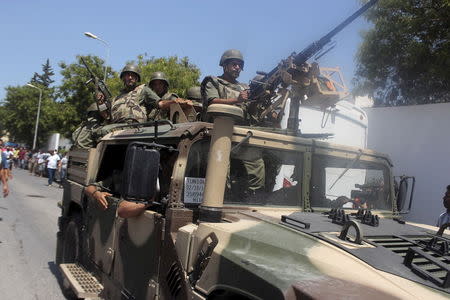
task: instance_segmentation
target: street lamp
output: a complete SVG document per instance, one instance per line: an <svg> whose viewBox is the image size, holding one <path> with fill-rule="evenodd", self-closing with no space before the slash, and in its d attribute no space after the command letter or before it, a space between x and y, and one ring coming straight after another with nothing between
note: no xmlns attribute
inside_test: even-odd
<svg viewBox="0 0 450 300"><path fill-rule="evenodd" d="M106 46L107 52L105 62L104 80L105 81L106 81L107 71L107 61L109 60L110 50L110 46L106 41L102 39L90 32L84 32L84 35L90 38L95 39L100 41Z"/></svg>
<svg viewBox="0 0 450 300"><path fill-rule="evenodd" d="M35 149L36 147L37 138L38 126L39 121L41 104L42 94L42 89L35 86L29 83L27 83L27 86L34 88L39 90L40 94L39 93L39 98L37 114L35 127L33 143L33 148L31 149Z"/></svg>

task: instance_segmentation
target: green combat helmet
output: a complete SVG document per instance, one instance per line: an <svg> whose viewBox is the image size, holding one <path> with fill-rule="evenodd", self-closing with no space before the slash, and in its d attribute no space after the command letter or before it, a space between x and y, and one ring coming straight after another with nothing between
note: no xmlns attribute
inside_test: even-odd
<svg viewBox="0 0 450 300"><path fill-rule="evenodd" d="M87 113L88 117L97 117L99 113L99 112L98 108L97 103L92 103L87 109Z"/></svg>
<svg viewBox="0 0 450 300"><path fill-rule="evenodd" d="M165 73L158 71L156 72L154 72L151 76L151 80L150 78L149 85L152 81L157 80L161 80L166 82L168 88L169 86L169 82L165 74Z"/></svg>
<svg viewBox="0 0 450 300"><path fill-rule="evenodd" d="M133 64L127 64L122 70L120 74L120 78L121 80L125 72L131 72L137 75L138 77L138 81L140 81L141 77L141 71L139 67L137 65Z"/></svg>
<svg viewBox="0 0 450 300"><path fill-rule="evenodd" d="M187 93L187 99L192 100L201 101L202 98L201 93L201 88L199 86L195 86L188 89L186 95Z"/></svg>
<svg viewBox="0 0 450 300"><path fill-rule="evenodd" d="M229 49L222 54L220 61L219 66L223 67L226 61L230 59L237 59L241 61L242 61L242 68L244 65L244 59L242 54L239 50L233 49Z"/></svg>

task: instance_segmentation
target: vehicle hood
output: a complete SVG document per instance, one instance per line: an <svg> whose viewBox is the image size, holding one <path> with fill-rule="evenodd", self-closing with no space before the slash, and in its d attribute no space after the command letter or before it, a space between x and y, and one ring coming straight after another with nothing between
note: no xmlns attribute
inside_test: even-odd
<svg viewBox="0 0 450 300"><path fill-rule="evenodd" d="M308 229L285 223L272 215L256 212L237 212L231 222L215 223L199 223L196 236L200 240L212 232L216 234L219 241L204 272L214 274L213 268L229 268L232 275L219 278L202 276L196 286L206 293L218 285L227 285L234 286L243 281L242 288L252 295L261 295L261 299L266 299L271 287L280 291L284 298L294 299L299 295L323 298L336 298L336 295L351 295L355 298L374 298L411 299L449 298L449 288L444 288L423 277L419 276L403 263L404 257L391 249L399 245L407 248L417 246L420 239L430 239L432 234L429 230L406 224L402 224L391 219L381 219L378 227L361 224L365 242L360 245L341 240L337 237L343 225L334 224L326 215L314 213L289 212L289 217L310 224ZM408 247L402 238L407 239L413 243ZM394 240L394 246L385 243ZM265 282L252 286L257 281Z"/></svg>

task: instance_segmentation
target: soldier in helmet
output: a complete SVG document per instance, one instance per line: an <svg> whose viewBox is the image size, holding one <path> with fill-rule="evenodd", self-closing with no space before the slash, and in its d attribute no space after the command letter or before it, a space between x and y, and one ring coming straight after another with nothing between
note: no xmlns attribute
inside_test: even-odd
<svg viewBox="0 0 450 300"><path fill-rule="evenodd" d="M105 124L106 120L106 116L103 112L99 112L98 108L95 102L88 107L87 112L87 119L73 132L72 137L74 142L74 146L87 149L95 146L95 140L93 136L93 132L98 128Z"/></svg>
<svg viewBox="0 0 450 300"><path fill-rule="evenodd" d="M249 104L246 102L249 96L248 93L249 86L240 82L236 81L244 67L244 58L239 50L231 49L224 52L220 60L219 64L223 69L223 74L217 77L213 76L208 76L202 81L201 90L203 101L203 108L204 116L203 118L206 122L206 111L209 104L220 104L235 105L241 107L244 112L244 124L249 125L249 117L248 108ZM257 149L243 149L231 156L231 160L239 160L239 163L243 165L246 174L240 174L239 176L246 179L247 183L247 190L243 191L245 195L250 196L264 189L265 183L265 165L263 160L261 151Z"/></svg>
<svg viewBox="0 0 450 300"><path fill-rule="evenodd" d="M202 105L201 87L199 86L194 86L190 88L186 91L187 99L192 101L193 107L195 111L195 120L200 120L200 117L202 112L202 108L203 104Z"/></svg>
<svg viewBox="0 0 450 300"><path fill-rule="evenodd" d="M111 123L141 123L147 121L147 114L145 106L141 105L145 96L145 84L138 85L141 79L140 69L137 65L131 64L127 64L120 74L120 79L124 82L124 87L119 95L112 100L111 113L112 118Z"/></svg>
<svg viewBox="0 0 450 300"><path fill-rule="evenodd" d="M110 132L120 128L119 124L140 123L147 122L147 112L145 106L141 104L148 95L148 88L143 84L139 85L141 77L139 67L134 64L127 64L122 70L119 78L123 81L124 87L119 95L112 100L111 111L111 120L108 113L104 111L100 112L96 103L92 104L88 109L88 119L80 125L74 132L72 136L75 147L88 148L95 147L97 140ZM103 94L99 93L96 96L98 103L104 100Z"/></svg>
<svg viewBox="0 0 450 300"><path fill-rule="evenodd" d="M205 113L209 104L227 104L240 106L244 111L245 115L247 112L246 102L248 99L248 85L238 82L237 79L244 67L244 58L240 51L235 49L231 49L224 52L220 60L219 64L223 69L223 74L217 77L213 76L209 76L205 77L201 85L201 89L204 111Z"/></svg>
<svg viewBox="0 0 450 300"><path fill-rule="evenodd" d="M149 119L168 119L168 112L171 104L177 103L183 108L192 107L192 101L180 98L177 94L169 92L170 83L166 76L163 72L158 71L153 73L150 80L148 85L151 91L148 98L147 97L146 106L149 111Z"/></svg>
<svg viewBox="0 0 450 300"><path fill-rule="evenodd" d="M202 104L201 87L198 86L194 86L190 88L189 88L186 93L187 95L187 99L192 101L195 104L193 105L200 106L200 108Z"/></svg>

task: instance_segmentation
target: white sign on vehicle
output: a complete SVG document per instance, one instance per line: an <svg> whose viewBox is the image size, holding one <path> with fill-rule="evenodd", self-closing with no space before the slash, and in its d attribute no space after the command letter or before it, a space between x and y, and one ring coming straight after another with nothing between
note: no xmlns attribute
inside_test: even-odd
<svg viewBox="0 0 450 300"><path fill-rule="evenodd" d="M184 203L190 203L199 204L202 202L205 183L205 178L185 177L184 192Z"/></svg>

